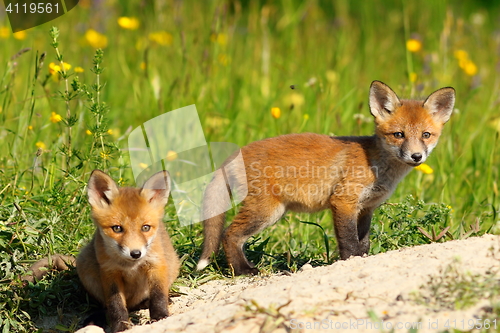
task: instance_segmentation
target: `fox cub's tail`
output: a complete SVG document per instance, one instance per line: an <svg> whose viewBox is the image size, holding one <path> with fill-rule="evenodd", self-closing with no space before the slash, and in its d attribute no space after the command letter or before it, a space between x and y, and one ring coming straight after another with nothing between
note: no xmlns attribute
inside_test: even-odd
<svg viewBox="0 0 500 333"><path fill-rule="evenodd" d="M225 212L231 204L228 200L228 194L230 190L225 181L225 175L221 168L219 169L210 183L208 184L204 194L202 216L204 220L204 240L202 253L199 261L197 265L197 270L201 270L210 264L210 258L213 253L216 255L220 247L225 221Z"/></svg>

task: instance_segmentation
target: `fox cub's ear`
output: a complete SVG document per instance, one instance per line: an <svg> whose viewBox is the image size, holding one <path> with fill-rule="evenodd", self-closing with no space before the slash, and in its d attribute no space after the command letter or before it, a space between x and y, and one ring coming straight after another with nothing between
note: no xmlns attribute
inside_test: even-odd
<svg viewBox="0 0 500 333"><path fill-rule="evenodd" d="M119 191L117 184L113 180L112 178L105 173L99 170L94 170L91 175L88 184L87 190L89 203L90 203L92 207L100 208L104 208L110 205L115 197L116 197Z"/></svg>
<svg viewBox="0 0 500 333"><path fill-rule="evenodd" d="M369 104L371 114L377 119L383 119L391 115L397 108L401 106L401 102L396 94L390 87L383 83L379 81L373 81L370 87Z"/></svg>
<svg viewBox="0 0 500 333"><path fill-rule="evenodd" d="M434 118L440 121L444 124L448 121L452 113L454 107L455 99L455 92L454 88L446 87L438 90L431 94L425 101L423 105L426 109L430 111Z"/></svg>
<svg viewBox="0 0 500 333"><path fill-rule="evenodd" d="M168 171L160 171L152 176L146 181L141 190L141 195L149 202L155 205L160 205L163 207L167 204L170 192L170 177Z"/></svg>

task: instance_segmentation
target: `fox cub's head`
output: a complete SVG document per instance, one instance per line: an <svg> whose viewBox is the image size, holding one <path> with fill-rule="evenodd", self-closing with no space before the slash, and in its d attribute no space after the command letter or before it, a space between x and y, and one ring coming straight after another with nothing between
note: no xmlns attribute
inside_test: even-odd
<svg viewBox="0 0 500 333"><path fill-rule="evenodd" d="M168 172L162 171L155 174L140 188L119 188L115 182L106 174L99 170L93 170L88 185L88 198L92 209L91 216L104 242L106 250L109 254L115 255L119 258L134 262L146 256L148 250L156 236L158 228L163 228L162 221L165 206L168 201L170 189L170 181Z"/></svg>
<svg viewBox="0 0 500 333"><path fill-rule="evenodd" d="M411 166L416 166L424 162L436 145L444 124L448 121L454 108L455 96L455 90L450 87L442 88L429 95L425 101L409 100L400 100L391 88L378 80L371 83L369 103L371 113L375 118L377 135L380 139L385 149L391 153L393 157Z"/></svg>

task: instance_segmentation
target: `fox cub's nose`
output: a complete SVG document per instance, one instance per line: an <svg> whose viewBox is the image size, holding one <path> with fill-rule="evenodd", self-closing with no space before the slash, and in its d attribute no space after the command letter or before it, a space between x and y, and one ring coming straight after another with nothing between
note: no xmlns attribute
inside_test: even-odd
<svg viewBox="0 0 500 333"><path fill-rule="evenodd" d="M415 162L420 162L422 159L422 154L420 153L415 153L411 155L412 160Z"/></svg>
<svg viewBox="0 0 500 333"><path fill-rule="evenodd" d="M139 250L133 250L130 252L130 256L134 259L139 259L141 256L141 251Z"/></svg>

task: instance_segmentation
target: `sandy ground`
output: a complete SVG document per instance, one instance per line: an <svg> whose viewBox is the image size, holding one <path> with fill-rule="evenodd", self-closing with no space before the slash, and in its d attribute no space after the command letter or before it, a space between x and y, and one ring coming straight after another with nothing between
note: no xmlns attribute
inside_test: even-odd
<svg viewBox="0 0 500 333"><path fill-rule="evenodd" d="M209 282L195 289L184 288L180 291L186 295L174 298L170 307L171 317L150 325L136 326L126 332L136 333L155 332L370 332L390 331L393 327L396 332L407 332L413 325L420 332L434 332L448 328L468 330L470 325L478 325L487 313L490 302L486 299L465 310L460 311L439 309L417 304L412 295L423 285L429 285L430 276L442 276L444 269L454 262L460 273L470 272L485 275L490 271L500 270L500 236L486 235L482 237L426 245L389 252L363 258L359 257L337 262L329 266L314 268L307 264L298 273L219 280ZM91 331L89 327L78 332ZM94 327L96 332L103 331Z"/></svg>

